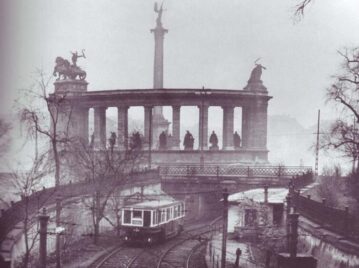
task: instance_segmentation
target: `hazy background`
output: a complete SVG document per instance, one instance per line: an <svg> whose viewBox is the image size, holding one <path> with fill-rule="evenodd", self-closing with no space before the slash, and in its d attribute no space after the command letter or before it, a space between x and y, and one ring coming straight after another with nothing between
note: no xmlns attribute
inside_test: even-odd
<svg viewBox="0 0 359 268"><path fill-rule="evenodd" d="M306 10L305 18L296 24L293 19L294 7L298 0L286 0L166 0L164 4L163 25L170 31L165 37L165 62L164 85L169 88L192 88L196 87L241 89L245 86L256 59L261 57L261 63L268 68L263 73L262 79L270 94L275 97L270 101L268 112L270 116L268 143L271 161L298 165L301 158L305 164L314 165L314 157L308 149L315 139L314 135L317 112L321 108L323 120L331 120L337 113L332 106L325 106L324 91L330 84L330 76L337 72L341 58L336 51L345 47L355 46L359 43L358 20L359 0L318 0ZM86 72L90 90L138 88L152 88L154 39L149 30L154 27L156 15L153 10L154 1L144 0L99 1L91 0L82 1L70 0L55 1L43 0L10 0L1 2L1 61L1 79L0 114L11 115L13 99L21 97L16 90L30 86L35 68L41 68L51 75L56 55L71 59L70 51L85 49L86 59L79 59L78 63ZM183 129L194 124L190 110L182 115ZM133 117L137 120L144 116L140 111L133 111ZM213 112L210 121L220 117L220 113ZM15 142L22 137L13 133ZM15 152L20 153L21 146L15 146Z"/></svg>

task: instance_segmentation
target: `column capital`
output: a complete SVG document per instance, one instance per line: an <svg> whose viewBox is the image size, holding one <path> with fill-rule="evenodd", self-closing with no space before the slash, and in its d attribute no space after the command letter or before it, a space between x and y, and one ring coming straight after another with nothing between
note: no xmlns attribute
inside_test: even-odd
<svg viewBox="0 0 359 268"><path fill-rule="evenodd" d="M117 108L120 109L127 109L125 110L129 109L129 106L125 105L118 105Z"/></svg>
<svg viewBox="0 0 359 268"><path fill-rule="evenodd" d="M202 109L207 109L211 106L207 103L203 103L205 104L200 104L196 106L200 109L204 108Z"/></svg>

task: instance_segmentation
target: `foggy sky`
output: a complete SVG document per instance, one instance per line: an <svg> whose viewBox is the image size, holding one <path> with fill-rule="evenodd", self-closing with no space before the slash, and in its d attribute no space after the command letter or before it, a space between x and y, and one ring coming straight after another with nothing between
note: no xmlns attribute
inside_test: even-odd
<svg viewBox="0 0 359 268"><path fill-rule="evenodd" d="M164 86L170 88L191 88L196 87L242 89L246 84L256 59L261 57L261 63L268 68L263 74L262 79L270 94L275 97L269 103L269 114L287 114L296 118L304 127L315 123L317 109L322 109L322 118L326 119L335 116L332 106L324 106L324 89L330 85L331 75L337 72L341 58L336 51L345 47L356 46L359 42L359 35L355 33L359 26L357 12L359 8L359 2L354 0L318 0L306 10L304 19L294 24L293 9L297 1L279 0L272 1L264 0L167 0L164 4L163 25L170 31L165 37L165 59ZM156 15L153 10L153 1L143 0L100 1L92 0L83 1L11 0L1 2L2 17L1 35L2 39L1 54L1 113L10 113L13 99L17 97L17 89L30 86L35 68L41 68L51 75L56 55L71 59L70 51L85 49L87 59L79 59L78 64L86 70L90 90L97 90L135 88L151 88L152 84L154 39L149 30L154 27Z"/></svg>

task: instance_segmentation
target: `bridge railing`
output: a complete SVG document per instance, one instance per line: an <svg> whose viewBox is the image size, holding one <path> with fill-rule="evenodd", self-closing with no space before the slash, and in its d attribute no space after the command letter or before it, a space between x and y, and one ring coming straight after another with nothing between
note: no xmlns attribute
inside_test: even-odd
<svg viewBox="0 0 359 268"><path fill-rule="evenodd" d="M203 176L224 177L228 176L233 177L256 177L285 178L290 178L294 176L299 176L303 175L312 171L311 167L283 166L253 166L219 165L207 165L203 166L197 165L166 165L159 167L160 175L163 176Z"/></svg>
<svg viewBox="0 0 359 268"><path fill-rule="evenodd" d="M1 209L0 222L0 242L3 241L7 234L13 227L24 219L26 214L25 209L26 209L28 215L33 215L37 213L41 207L47 206L55 204L57 196L63 200L88 194L94 193L100 182L102 186L107 184L113 185L113 181L109 179L104 179L103 181L94 183L95 182L83 182L70 183L58 186L59 187L44 188L40 191L34 192L31 196L24 197L19 201L15 202L11 202L11 206L5 210ZM144 169L133 171L127 174L128 178L120 184L131 184L131 182L146 181L153 178L159 178L158 170L153 170Z"/></svg>
<svg viewBox="0 0 359 268"><path fill-rule="evenodd" d="M297 210L300 214L325 228L352 240L359 241L359 216L351 213L347 207L345 209L341 209L327 206L325 203L313 200L308 197L301 196L298 191L294 193L293 200Z"/></svg>

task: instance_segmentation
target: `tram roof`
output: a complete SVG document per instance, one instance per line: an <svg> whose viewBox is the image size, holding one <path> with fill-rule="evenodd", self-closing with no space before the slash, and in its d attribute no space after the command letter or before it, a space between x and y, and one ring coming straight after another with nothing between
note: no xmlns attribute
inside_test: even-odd
<svg viewBox="0 0 359 268"><path fill-rule="evenodd" d="M140 203L134 204L129 207L125 207L128 208L132 208L137 209L144 208L155 209L153 208L163 207L179 203L179 201L172 199L166 199L164 200L157 200L145 201Z"/></svg>

